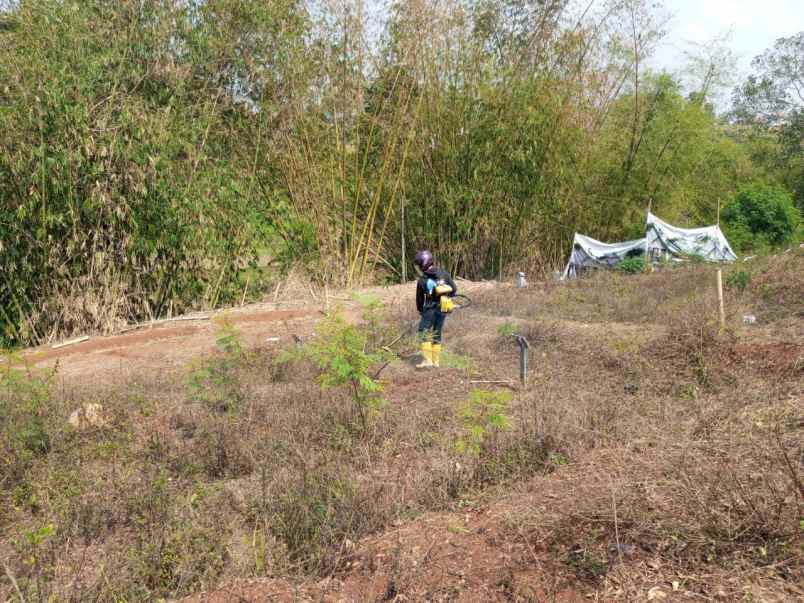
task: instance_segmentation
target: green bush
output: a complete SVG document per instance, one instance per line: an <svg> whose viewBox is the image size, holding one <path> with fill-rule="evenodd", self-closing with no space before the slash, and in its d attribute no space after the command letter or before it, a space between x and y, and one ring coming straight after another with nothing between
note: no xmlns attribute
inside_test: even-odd
<svg viewBox="0 0 804 603"><path fill-rule="evenodd" d="M380 307L374 300L364 304L364 325L352 325L339 313L333 314L321 323L317 336L301 349L281 355L277 362L284 363L301 359L311 360L321 371L319 382L323 390L335 388L349 393L364 432L370 421L386 403L380 394L382 386L372 367L389 360L389 354L372 344L378 340L377 327L379 323Z"/></svg>
<svg viewBox="0 0 804 603"><path fill-rule="evenodd" d="M723 212L724 230L732 245L740 251L759 251L788 243L794 239L801 220L800 211L796 208L792 195L782 187L762 184L756 184L741 189L732 202L727 205Z"/></svg>
<svg viewBox="0 0 804 603"><path fill-rule="evenodd" d="M730 274L726 277L726 284L728 288L743 291L747 288L751 281L751 275L745 271L738 271Z"/></svg>
<svg viewBox="0 0 804 603"><path fill-rule="evenodd" d="M646 263L643 257L636 256L634 257L629 257L622 261L617 265L617 269L628 274L636 274L645 271L646 267Z"/></svg>
<svg viewBox="0 0 804 603"><path fill-rule="evenodd" d="M220 336L216 341L219 353L209 358L202 359L188 377L188 386L194 400L205 403L211 408L220 412L225 412L237 409L243 401L244 395L238 373L246 359L246 354L242 349L237 331L231 324L224 322L221 328Z"/></svg>
<svg viewBox="0 0 804 603"><path fill-rule="evenodd" d="M463 403L459 410L458 415L463 428L463 432L456 442L455 447L458 452L479 455L483 446L487 439L495 437L497 433L509 429L511 422L509 413L512 396L509 392L500 392L480 390L473 390L468 400Z"/></svg>
<svg viewBox="0 0 804 603"><path fill-rule="evenodd" d="M517 326L510 322L506 322L498 327L498 335L502 338L508 338L514 335L517 330Z"/></svg>

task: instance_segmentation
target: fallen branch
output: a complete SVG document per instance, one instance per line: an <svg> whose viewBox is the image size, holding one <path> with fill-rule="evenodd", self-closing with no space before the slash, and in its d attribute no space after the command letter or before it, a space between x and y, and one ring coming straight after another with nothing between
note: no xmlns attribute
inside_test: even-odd
<svg viewBox="0 0 804 603"><path fill-rule="evenodd" d="M150 324L155 324L167 322L188 321L198 321L209 320L214 316L210 314L211 315L197 316L183 316L167 319L162 320Z"/></svg>
<svg viewBox="0 0 804 603"><path fill-rule="evenodd" d="M4 570L6 575L10 581L14 588L19 598L21 603L25 603L25 599L22 593L18 584L7 565L3 563Z"/></svg>
<svg viewBox="0 0 804 603"><path fill-rule="evenodd" d="M65 347L86 341L90 339L90 337L85 335L77 338L60 343L51 345L52 349L57 349Z"/></svg>
<svg viewBox="0 0 804 603"><path fill-rule="evenodd" d="M128 326L116 332L116 334L122 334L139 329L172 322L189 321L200 321L211 320L215 314L208 314L210 315L192 316L182 316L157 320L153 320L146 323L141 323Z"/></svg>
<svg viewBox="0 0 804 603"><path fill-rule="evenodd" d="M389 360L384 363L377 371L373 377L374 380L377 380L384 369L389 365L391 361Z"/></svg>

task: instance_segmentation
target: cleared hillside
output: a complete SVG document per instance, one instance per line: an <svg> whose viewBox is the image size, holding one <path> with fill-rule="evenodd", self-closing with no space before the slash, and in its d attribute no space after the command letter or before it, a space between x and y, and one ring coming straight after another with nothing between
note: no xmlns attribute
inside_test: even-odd
<svg viewBox="0 0 804 603"><path fill-rule="evenodd" d="M719 331L713 270L701 265L636 276L606 274L574 283L536 283L524 291L489 282L471 292L473 305L448 319L446 369L422 374L412 368L413 341L402 335L415 320L410 291L398 288L385 291L385 310L372 310L358 330L342 322L339 333L361 333L368 348L395 352L368 368L381 384L384 403L359 406L348 388L321 389L316 379L322 373L303 353L331 335L334 322L321 314L298 317L278 344L266 341L258 321L202 327L217 334L219 351L211 354L172 338L161 371L144 363L85 382L92 364L71 356L74 371L61 376L45 363L29 373L4 369L2 396L0 551L5 577L0 579L2 600L124 601L189 598L193 601L533 601L736 600L789 601L802 597L802 464L804 460L804 253L796 251L726 269L727 330ZM525 388L518 384L518 352L510 334L524 333L531 342L531 379ZM145 358L165 340L132 347ZM91 411L73 427L68 418L78 407ZM757 324L743 324L744 314L756 315ZM352 302L348 315L356 321L359 311Z"/></svg>

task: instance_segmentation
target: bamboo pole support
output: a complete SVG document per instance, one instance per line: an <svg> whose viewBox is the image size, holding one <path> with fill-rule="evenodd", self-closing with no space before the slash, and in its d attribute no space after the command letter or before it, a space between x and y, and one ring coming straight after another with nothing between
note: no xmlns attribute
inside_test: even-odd
<svg viewBox="0 0 804 603"><path fill-rule="evenodd" d="M245 284L244 291L241 300L241 308L245 303L245 301L247 294L250 282L250 275L249 275Z"/></svg>
<svg viewBox="0 0 804 603"><path fill-rule="evenodd" d="M718 268L717 273L717 286L719 309L719 313L720 327L721 331L725 330L725 317L724 298L723 293L722 274L722 270Z"/></svg>
<svg viewBox="0 0 804 603"><path fill-rule="evenodd" d="M646 237L645 242L644 261L645 269L647 269L649 262L649 257L647 239L647 234ZM648 205L646 215L646 224L647 226L648 216L650 215L652 208L652 197L648 197Z"/></svg>

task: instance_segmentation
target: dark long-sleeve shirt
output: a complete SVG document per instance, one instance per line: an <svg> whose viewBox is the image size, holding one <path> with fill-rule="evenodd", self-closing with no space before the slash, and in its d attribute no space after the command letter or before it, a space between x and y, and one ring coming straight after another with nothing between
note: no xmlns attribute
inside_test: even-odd
<svg viewBox="0 0 804 603"><path fill-rule="evenodd" d="M452 288L452 292L445 295L452 297L457 294L457 287L450 273L444 270L436 269L434 274L425 274L417 280L416 303L417 309L420 313L427 309L438 306L440 296L434 292L428 293L428 281L431 280L437 283L442 280Z"/></svg>

